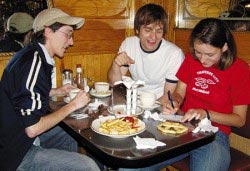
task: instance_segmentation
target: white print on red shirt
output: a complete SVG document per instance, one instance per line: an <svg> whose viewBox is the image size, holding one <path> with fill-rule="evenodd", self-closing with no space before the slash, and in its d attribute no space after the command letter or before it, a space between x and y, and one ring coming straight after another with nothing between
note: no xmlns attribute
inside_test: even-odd
<svg viewBox="0 0 250 171"><path fill-rule="evenodd" d="M197 87L201 87L203 89L207 89L209 84L214 84L216 83L211 80L212 79L207 79L200 77L194 79L196 80L195 84Z"/></svg>
<svg viewBox="0 0 250 171"><path fill-rule="evenodd" d="M212 79L208 79L201 77L196 77L195 80L195 86L197 87L193 87L192 90L198 92L205 94L210 94L210 92L211 91L205 90L209 88L209 85L216 84L216 82L219 82L219 80L212 72L204 70L200 71L199 72L198 70L197 75L199 75L203 74L208 75L212 77ZM214 80L214 81L212 80L213 78Z"/></svg>

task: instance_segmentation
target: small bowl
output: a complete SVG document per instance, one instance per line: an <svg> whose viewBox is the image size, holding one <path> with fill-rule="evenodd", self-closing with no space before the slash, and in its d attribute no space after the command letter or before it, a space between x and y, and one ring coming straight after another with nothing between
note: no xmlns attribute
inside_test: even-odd
<svg viewBox="0 0 250 171"><path fill-rule="evenodd" d="M156 99L156 95L153 93L147 92L145 92L141 94L140 97L140 101L142 106L148 107L152 107L155 103Z"/></svg>
<svg viewBox="0 0 250 171"><path fill-rule="evenodd" d="M94 87L97 93L106 93L109 89L109 83L105 82L96 82L94 85Z"/></svg>

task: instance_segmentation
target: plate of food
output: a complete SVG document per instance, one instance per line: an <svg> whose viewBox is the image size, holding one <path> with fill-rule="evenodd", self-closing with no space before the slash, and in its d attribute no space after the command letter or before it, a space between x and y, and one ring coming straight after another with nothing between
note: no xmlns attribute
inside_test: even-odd
<svg viewBox="0 0 250 171"><path fill-rule="evenodd" d="M138 118L129 116L124 117L106 116L108 117L104 117L96 119L92 122L91 127L92 130L99 134L114 138L124 138L136 135L142 133L145 129L145 123L139 119Z"/></svg>
<svg viewBox="0 0 250 171"><path fill-rule="evenodd" d="M94 89L91 89L90 94L91 95L98 98L102 98L107 97L111 95L111 91L109 90L105 92L98 92Z"/></svg>
<svg viewBox="0 0 250 171"><path fill-rule="evenodd" d="M107 110L108 110L109 113L119 116L122 116L127 115L126 105L122 104L117 104L119 105L109 106ZM140 107L138 106L137 105L136 110L134 115L138 115L142 114L144 110Z"/></svg>
<svg viewBox="0 0 250 171"><path fill-rule="evenodd" d="M188 127L181 123L172 121L167 121L163 122L157 125L157 129L163 133L166 134L175 134L173 135L181 134L187 132L188 132Z"/></svg>

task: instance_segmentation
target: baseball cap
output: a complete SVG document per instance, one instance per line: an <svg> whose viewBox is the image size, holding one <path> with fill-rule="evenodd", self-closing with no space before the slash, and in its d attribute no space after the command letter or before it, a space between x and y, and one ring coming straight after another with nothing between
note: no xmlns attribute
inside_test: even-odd
<svg viewBox="0 0 250 171"><path fill-rule="evenodd" d="M33 17L30 15L26 13L22 12L16 12L9 17L7 21L7 29L9 32L16 33L25 33L31 30L32 30L33 21L34 21Z"/></svg>
<svg viewBox="0 0 250 171"><path fill-rule="evenodd" d="M55 8L49 8L51 9L46 9L42 11L36 16L34 20L33 27L34 32L37 32L42 30L47 26L49 26L57 22L63 24L68 25L75 26L76 29L78 29L83 26L85 20L84 19L84 18L70 16L70 15L66 13L59 9Z"/></svg>

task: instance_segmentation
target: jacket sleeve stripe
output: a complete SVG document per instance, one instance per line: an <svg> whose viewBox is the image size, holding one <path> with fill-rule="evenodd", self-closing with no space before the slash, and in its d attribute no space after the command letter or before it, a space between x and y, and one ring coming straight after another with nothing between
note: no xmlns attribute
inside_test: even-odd
<svg viewBox="0 0 250 171"><path fill-rule="evenodd" d="M34 87L36 83L41 66L41 60L38 56L38 54L39 53L35 52L33 60L31 67L26 84L27 91L28 90L29 90L31 94L31 101L32 99L31 109L21 110L22 114L25 115L25 114L30 115L32 111L34 111L36 106L37 106L39 110L41 107L41 103L40 94L36 92L35 94L34 90Z"/></svg>

